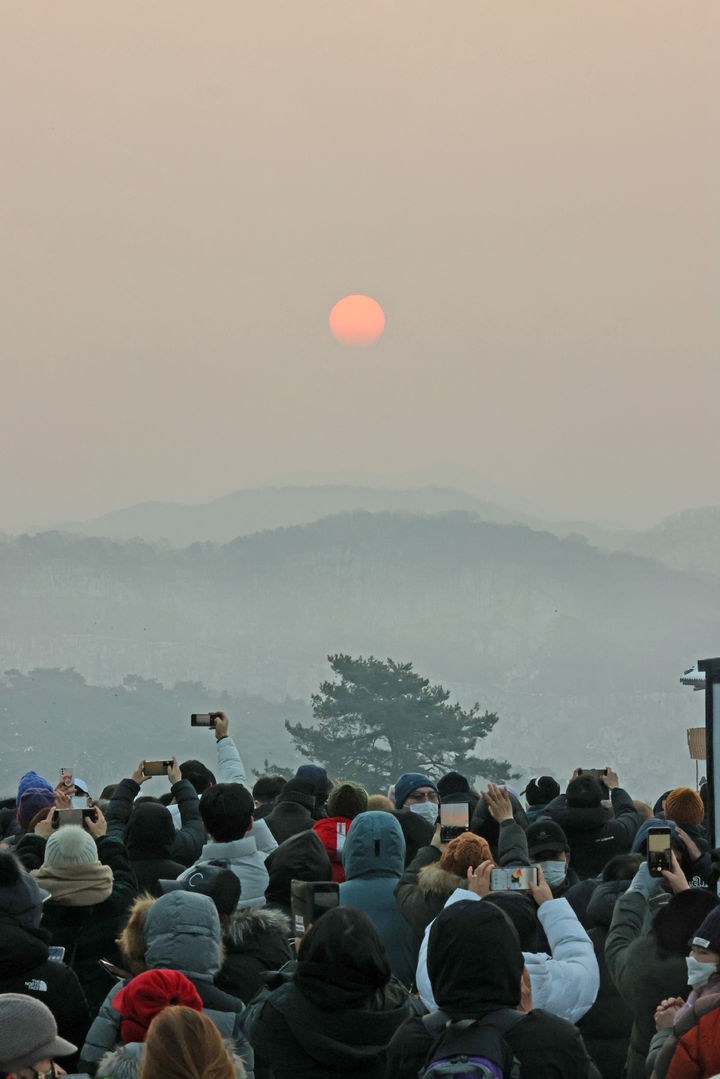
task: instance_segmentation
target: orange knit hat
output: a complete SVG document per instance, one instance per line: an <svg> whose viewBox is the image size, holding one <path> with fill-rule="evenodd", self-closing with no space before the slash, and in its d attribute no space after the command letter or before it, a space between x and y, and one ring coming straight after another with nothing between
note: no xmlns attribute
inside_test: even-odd
<svg viewBox="0 0 720 1079"><path fill-rule="evenodd" d="M703 802L699 794L691 788L683 787L672 790L666 799L664 812L666 820L670 820L681 826L699 826L703 821L705 813Z"/></svg>

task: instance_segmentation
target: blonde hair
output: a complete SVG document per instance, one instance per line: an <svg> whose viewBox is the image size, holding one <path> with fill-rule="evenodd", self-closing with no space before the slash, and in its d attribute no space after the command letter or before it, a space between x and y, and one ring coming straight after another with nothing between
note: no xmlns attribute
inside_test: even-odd
<svg viewBox="0 0 720 1079"><path fill-rule="evenodd" d="M246 1073L239 1061L231 1057L215 1024L204 1014L184 1006L168 1006L153 1019L148 1030L140 1075L140 1079L237 1079L244 1079Z"/></svg>
<svg viewBox="0 0 720 1079"><path fill-rule="evenodd" d="M395 805L389 798L382 794L373 794L368 796L368 811L378 811L395 812Z"/></svg>

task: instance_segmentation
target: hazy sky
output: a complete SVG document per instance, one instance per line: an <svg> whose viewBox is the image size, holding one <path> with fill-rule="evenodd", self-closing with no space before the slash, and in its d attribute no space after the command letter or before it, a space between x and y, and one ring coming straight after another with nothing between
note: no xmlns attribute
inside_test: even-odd
<svg viewBox="0 0 720 1079"><path fill-rule="evenodd" d="M717 502L720 191L718 123L720 10L717 0L555 0L527 1L322 0L114 0L36 4L5 1L0 8L0 188L3 390L0 407L3 531L34 522L85 517L149 498L195 501L298 472L394 474L446 462L472 468L550 512L644 522L684 506ZM366 291L383 305L388 323L381 342L363 351L340 346L328 333L327 313L341 295Z"/></svg>

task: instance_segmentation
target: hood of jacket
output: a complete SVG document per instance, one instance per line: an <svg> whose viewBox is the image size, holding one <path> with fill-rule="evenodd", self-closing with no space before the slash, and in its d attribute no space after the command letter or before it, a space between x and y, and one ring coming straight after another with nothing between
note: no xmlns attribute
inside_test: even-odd
<svg viewBox="0 0 720 1079"><path fill-rule="evenodd" d="M329 881L332 877L331 865L325 848L316 833L310 827L284 841L266 858L265 865L270 877L266 893L267 902L282 904L289 908L291 879L310 881Z"/></svg>
<svg viewBox="0 0 720 1079"><path fill-rule="evenodd" d="M467 882L460 877L442 868L439 862L434 862L421 868L418 875L418 890L423 896L434 893L446 899L458 888L465 887Z"/></svg>
<svg viewBox="0 0 720 1079"><path fill-rule="evenodd" d="M630 884L630 880L602 882L595 888L587 905L586 916L584 924L586 929L595 928L609 929L612 919L615 904L618 898L624 894Z"/></svg>
<svg viewBox="0 0 720 1079"><path fill-rule="evenodd" d="M115 1050L105 1055L99 1063L96 1074L99 1079L136 1079L140 1075L144 1050L144 1043L132 1042L125 1045L121 1044L117 1046Z"/></svg>
<svg viewBox="0 0 720 1079"><path fill-rule="evenodd" d="M349 818L335 816L337 817L327 817L315 822L312 827L323 843L332 861L342 864L342 854L352 822Z"/></svg>
<svg viewBox="0 0 720 1079"><path fill-rule="evenodd" d="M143 802L136 806L132 811L127 828L125 841L130 860L157 859L172 860L170 850L175 840L175 828L170 811L162 804L151 802Z"/></svg>
<svg viewBox="0 0 720 1079"><path fill-rule="evenodd" d="M677 827L674 822L655 817L647 820L642 823L635 835L632 843L631 850L634 854L638 852L645 853L649 829L660 827L669 828L671 833L671 841L679 846L684 850L686 849L683 840L677 835Z"/></svg>
<svg viewBox="0 0 720 1079"><path fill-rule="evenodd" d="M367 811L358 815L353 821L348 833L343 852L343 862L347 881L360 877L395 876L400 877L404 871L405 855L405 841L401 826L394 815L381 811Z"/></svg>
<svg viewBox="0 0 720 1079"><path fill-rule="evenodd" d="M148 910L143 929L143 935L146 943L145 960L147 968L170 968L206 980L212 980L222 966L222 954L219 917L213 901L205 895L179 890L168 893L156 900Z"/></svg>
<svg viewBox="0 0 720 1079"><path fill-rule="evenodd" d="M241 950L245 948L254 940L269 932L281 934L285 939L291 935L290 919L281 911L270 908L249 908L237 909L223 927L223 939L232 950Z"/></svg>

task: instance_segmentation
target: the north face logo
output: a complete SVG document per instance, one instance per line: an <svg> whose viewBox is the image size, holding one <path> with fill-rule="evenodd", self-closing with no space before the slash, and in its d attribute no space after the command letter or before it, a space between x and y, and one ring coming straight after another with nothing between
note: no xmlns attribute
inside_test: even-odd
<svg viewBox="0 0 720 1079"><path fill-rule="evenodd" d="M37 992L47 992L48 988L46 983L44 981L37 979L32 979L25 982L25 985L29 990Z"/></svg>

